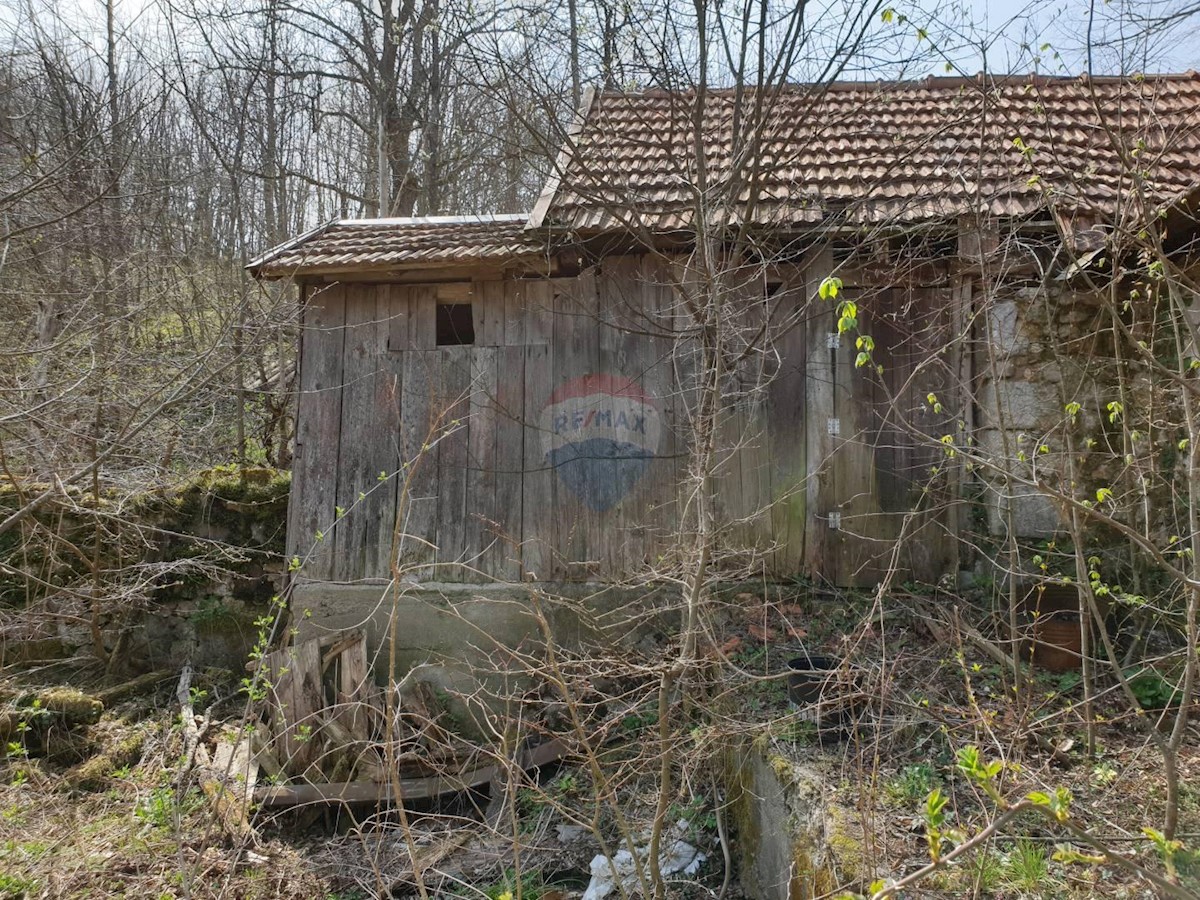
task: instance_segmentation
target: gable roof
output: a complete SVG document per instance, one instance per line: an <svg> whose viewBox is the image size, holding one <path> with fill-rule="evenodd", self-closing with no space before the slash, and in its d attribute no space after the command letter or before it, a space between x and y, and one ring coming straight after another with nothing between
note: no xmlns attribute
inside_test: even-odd
<svg viewBox="0 0 1200 900"><path fill-rule="evenodd" d="M504 262L545 255L545 242L526 233L527 214L508 215L358 219L336 220L273 248L246 266L257 277L273 278L347 271L361 272L419 265L449 265L478 261Z"/></svg>
<svg viewBox="0 0 1200 900"><path fill-rule="evenodd" d="M748 217L752 224L804 228L831 217L854 224L915 223L972 213L1020 217L1043 211L1051 200L1057 211L1113 217L1128 194L1129 151L1144 140L1137 164L1148 170L1150 190L1161 199L1177 201L1200 185L1200 75L1192 73L1137 78L931 78L920 82L801 85L757 92L714 91L707 94L701 117L707 189L701 199L711 211L711 224L735 224ZM603 92L590 96L560 158L559 168L535 208L530 225L588 234L637 225L655 232L691 229L697 203L693 118L696 94L649 91L641 93ZM746 181L757 153L761 163L754 189ZM1113 143L1114 134L1124 145L1120 153Z"/></svg>

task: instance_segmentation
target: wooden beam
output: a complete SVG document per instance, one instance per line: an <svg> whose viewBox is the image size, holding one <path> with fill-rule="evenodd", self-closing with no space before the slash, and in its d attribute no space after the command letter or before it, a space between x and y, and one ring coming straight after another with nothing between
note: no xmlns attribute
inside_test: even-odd
<svg viewBox="0 0 1200 900"><path fill-rule="evenodd" d="M340 782L338 783L259 786L253 792L253 801L263 807L283 807L315 803L390 803L397 800L394 789L397 783ZM504 767L493 765L468 770L455 774L417 778L399 779L399 799L403 801L432 798L447 793L456 793L490 783L500 775ZM523 769L537 768L562 759L567 753L565 745L556 738L525 751L513 761Z"/></svg>

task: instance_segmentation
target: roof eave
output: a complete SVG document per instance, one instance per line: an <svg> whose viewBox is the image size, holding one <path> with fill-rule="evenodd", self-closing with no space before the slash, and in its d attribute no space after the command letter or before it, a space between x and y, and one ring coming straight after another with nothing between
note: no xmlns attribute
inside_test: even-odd
<svg viewBox="0 0 1200 900"><path fill-rule="evenodd" d="M245 265L245 269L254 277L280 278L287 277L286 275L271 276L260 274L266 265L286 252L307 241L323 233L338 223L336 218L319 225L268 250L258 257Z"/></svg>

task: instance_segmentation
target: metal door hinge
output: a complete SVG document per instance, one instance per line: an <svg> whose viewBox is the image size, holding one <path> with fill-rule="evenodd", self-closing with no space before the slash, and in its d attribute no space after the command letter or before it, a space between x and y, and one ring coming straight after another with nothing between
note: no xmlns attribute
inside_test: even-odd
<svg viewBox="0 0 1200 900"><path fill-rule="evenodd" d="M836 349L840 347L840 333L836 332L827 333L827 348L832 349Z"/></svg>
<svg viewBox="0 0 1200 900"><path fill-rule="evenodd" d="M840 530L841 526L842 516L841 512L830 512L827 517L828 525L831 530Z"/></svg>
<svg viewBox="0 0 1200 900"><path fill-rule="evenodd" d="M840 436L841 431L840 428L840 418L827 418L827 433L831 436Z"/></svg>

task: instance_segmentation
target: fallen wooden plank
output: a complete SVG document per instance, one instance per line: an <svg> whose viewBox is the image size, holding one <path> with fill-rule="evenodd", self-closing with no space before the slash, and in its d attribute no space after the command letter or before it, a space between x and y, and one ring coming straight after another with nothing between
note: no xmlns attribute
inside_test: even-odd
<svg viewBox="0 0 1200 900"><path fill-rule="evenodd" d="M107 707L116 701L151 690L160 684L175 677L175 672L171 670L158 670L137 677L117 685L96 692L95 697Z"/></svg>
<svg viewBox="0 0 1200 900"><path fill-rule="evenodd" d="M254 801L262 807L282 807L316 803L390 803L396 799L394 783L351 782L308 784L257 787L253 793ZM485 785L495 780L504 767L492 765L453 774L399 780L399 800L427 799ZM555 739L524 752L516 762L523 769L539 767L561 759L566 753L566 748L559 740Z"/></svg>

